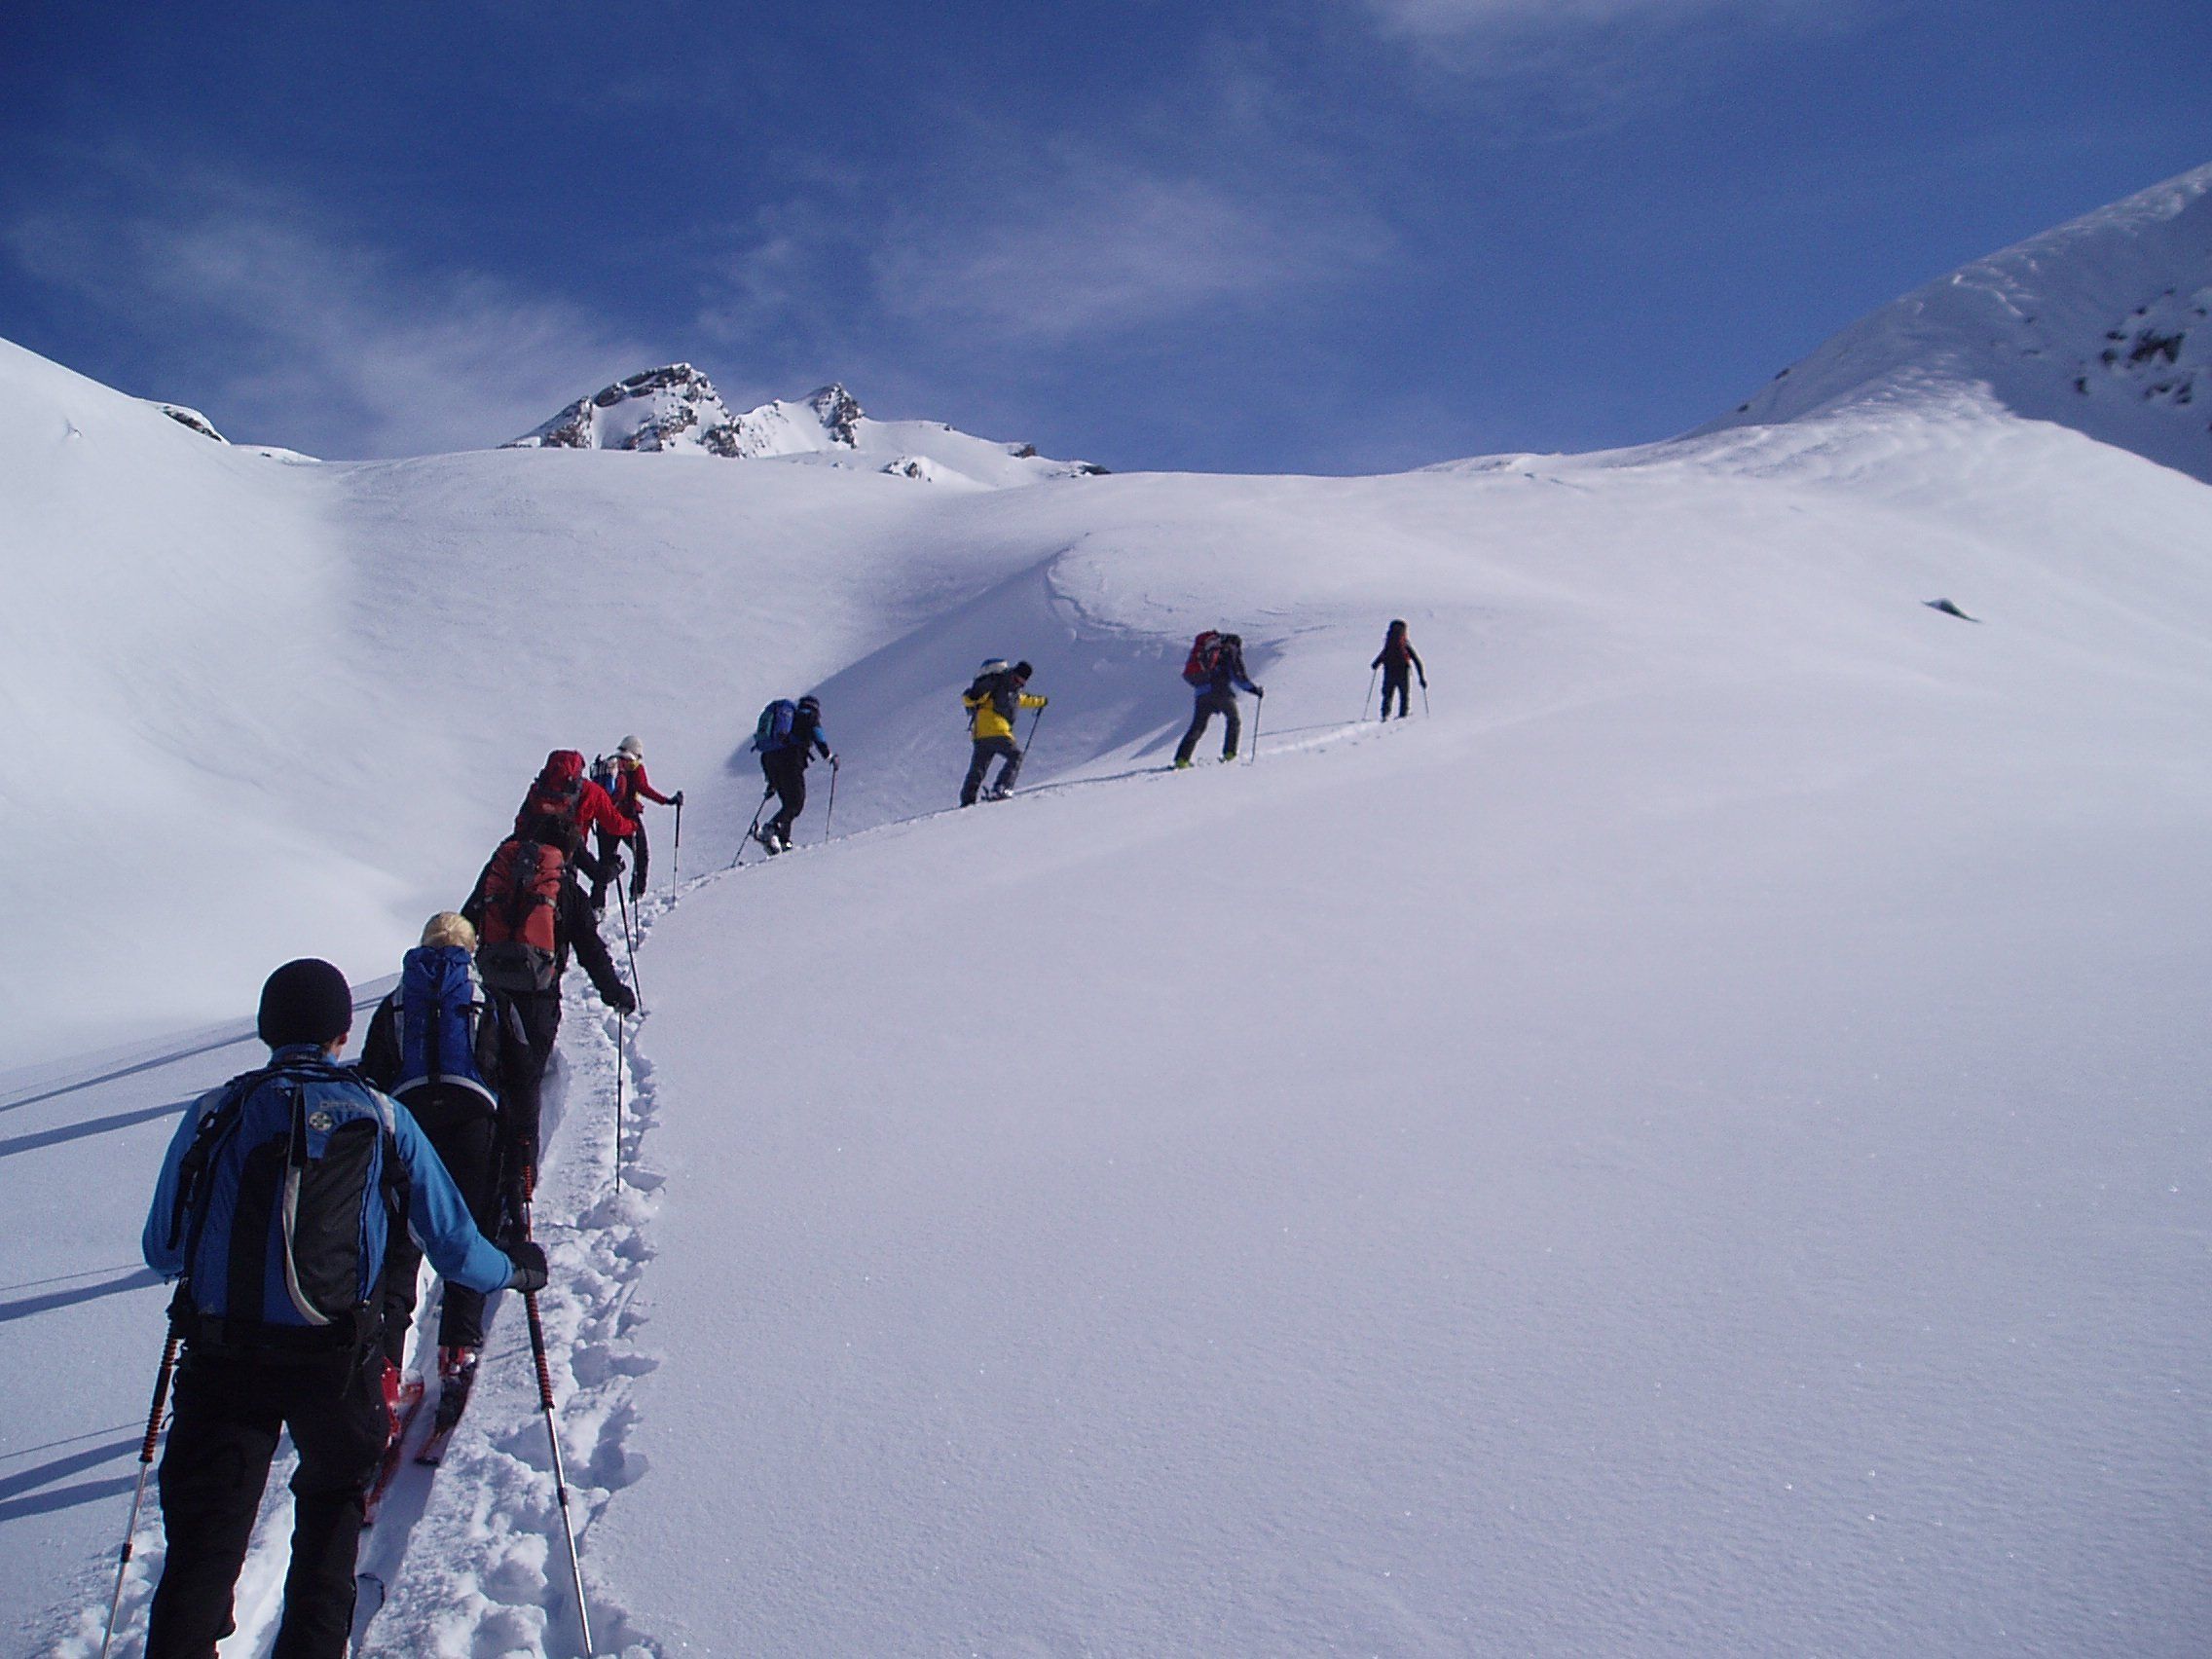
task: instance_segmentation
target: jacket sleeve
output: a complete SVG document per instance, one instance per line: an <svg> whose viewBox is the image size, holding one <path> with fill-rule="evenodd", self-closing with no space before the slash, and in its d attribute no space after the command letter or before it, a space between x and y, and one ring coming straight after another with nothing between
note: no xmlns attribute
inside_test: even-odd
<svg viewBox="0 0 2212 1659"><path fill-rule="evenodd" d="M1382 649L1371 663L1371 669L1379 669L1383 663L1387 654L1387 645Z"/></svg>
<svg viewBox="0 0 2212 1659"><path fill-rule="evenodd" d="M172 1248L169 1239L172 1216L179 1193L182 1162L204 1118L218 1106L226 1090L222 1087L203 1094L182 1117L168 1146L142 1235L142 1256L148 1267L166 1279L173 1279L184 1272L183 1238Z"/></svg>
<svg viewBox="0 0 2212 1659"><path fill-rule="evenodd" d="M1413 665L1421 679L1425 683L1425 668L1417 652L1408 645L1407 653Z"/></svg>
<svg viewBox="0 0 2212 1659"><path fill-rule="evenodd" d="M381 1001L370 1021L357 1070L379 1091L387 1091L398 1082L402 1061L396 1026L395 995L388 995Z"/></svg>
<svg viewBox="0 0 2212 1659"><path fill-rule="evenodd" d="M623 815L604 789L588 781L584 784L583 802L583 816L591 823L611 836L628 837L638 830L635 821Z"/></svg>
<svg viewBox="0 0 2212 1659"><path fill-rule="evenodd" d="M636 769L635 776L636 791L639 795L660 804L673 805L673 798L657 791L649 782L645 768L642 764Z"/></svg>
<svg viewBox="0 0 2212 1659"><path fill-rule="evenodd" d="M588 902L572 883L565 883L562 889L562 919L575 956L604 1000L618 986L625 989L599 930Z"/></svg>
<svg viewBox="0 0 2212 1659"><path fill-rule="evenodd" d="M825 758L829 757L833 752L825 730L818 721L814 729L814 745Z"/></svg>
<svg viewBox="0 0 2212 1659"><path fill-rule="evenodd" d="M1257 693L1258 687L1249 680L1241 652L1237 650L1230 665L1231 677L1235 684L1251 693Z"/></svg>
<svg viewBox="0 0 2212 1659"><path fill-rule="evenodd" d="M1019 707L1023 709L1041 709L1047 704L1047 697L1038 694L1022 693L1018 699Z"/></svg>
<svg viewBox="0 0 2212 1659"><path fill-rule="evenodd" d="M442 1278L486 1294L505 1287L513 1277L513 1262L478 1230L448 1171L406 1107L390 1103L394 1139L410 1179L409 1230Z"/></svg>

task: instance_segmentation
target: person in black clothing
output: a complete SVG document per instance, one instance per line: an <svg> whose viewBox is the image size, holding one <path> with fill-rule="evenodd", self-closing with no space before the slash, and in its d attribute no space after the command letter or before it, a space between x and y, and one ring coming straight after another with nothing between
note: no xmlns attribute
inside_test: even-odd
<svg viewBox="0 0 2212 1659"><path fill-rule="evenodd" d="M562 854L564 865L553 914L553 957L548 984L537 985L496 979L486 967L487 985L504 1014L511 1014L524 1038L523 1051L506 1073L502 1094L501 1187L514 1214L535 1189L543 1076L555 1050L562 1014L561 985L572 952L605 1003L623 1014L635 1012L637 999L617 974L576 872L582 833L572 819L559 813L538 813L520 821L525 833L509 839L486 866L461 914L487 939L486 918L492 906L487 894L506 847L528 839Z"/></svg>
<svg viewBox="0 0 2212 1659"><path fill-rule="evenodd" d="M414 1230L450 1286L533 1291L547 1283L543 1251L526 1240L501 1249L481 1235L415 1120L336 1060L351 1028L352 995L341 972L326 962L305 958L276 969L263 988L256 1030L272 1051L269 1068L246 1073L195 1101L173 1134L141 1238L146 1265L178 1284L171 1330L184 1344L174 1380L173 1414L158 1479L166 1544L143 1647L148 1659L212 1659L219 1640L235 1628L235 1593L280 1437L288 1432L295 1454L291 1542L276 1659L340 1659L348 1651L364 1502L389 1440L397 1382L377 1335L375 1302L343 1310L302 1284L293 1246L327 1259L349 1209L361 1235L343 1248L381 1248L389 1230ZM250 1159L231 1163L201 1137L227 1108L243 1109L270 1088L291 1091L311 1124L327 1110L372 1107L398 1173L388 1198L406 1209L387 1222L386 1194L301 1198L301 1235L268 1223L279 1183ZM327 1317L318 1325L305 1318L313 1298ZM259 1207L262 1226L238 1219Z"/></svg>
<svg viewBox="0 0 2212 1659"><path fill-rule="evenodd" d="M1223 761L1236 759L1242 723L1234 688L1240 687L1257 697L1265 697L1263 688L1248 680L1242 656L1240 635L1226 633L1220 636L1206 682L1197 687L1193 719L1174 756L1175 768L1189 768L1197 746L1215 713L1226 717Z"/></svg>
<svg viewBox="0 0 2212 1659"><path fill-rule="evenodd" d="M1425 669L1410 643L1407 624L1404 620L1391 620L1382 650L1370 666L1382 669L1382 688L1381 719L1387 721L1393 690L1397 697L1399 718L1404 719L1410 714L1409 668L1419 675L1421 688L1426 689Z"/></svg>
<svg viewBox="0 0 2212 1659"><path fill-rule="evenodd" d="M382 1001L371 1017L358 1069L368 1083L408 1106L453 1179L477 1226L489 1238L501 1236L499 1171L499 1096L504 1081L526 1064L528 1045L514 1009L486 993L473 969L476 930L459 913L441 912L426 923L419 949L409 952L401 985ZM464 1399L483 1343L483 1295L450 1282L444 1292L438 1336L441 1412ZM416 1303L422 1250L404 1228L394 1228L387 1240L384 1301L385 1351L394 1368L401 1367ZM440 968L448 971L460 1004L447 1024L435 1006Z"/></svg>
<svg viewBox="0 0 2212 1659"><path fill-rule="evenodd" d="M821 709L818 699L809 694L798 699L787 740L761 753L760 762L769 790L779 796L779 810L756 834L771 854L789 850L794 821L803 812L806 796L805 773L816 752L835 768L837 759L821 725Z"/></svg>

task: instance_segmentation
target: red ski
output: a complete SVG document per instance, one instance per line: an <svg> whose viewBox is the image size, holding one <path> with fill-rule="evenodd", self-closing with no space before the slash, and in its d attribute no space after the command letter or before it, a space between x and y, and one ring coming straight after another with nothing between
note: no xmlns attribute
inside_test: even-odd
<svg viewBox="0 0 2212 1659"><path fill-rule="evenodd" d="M364 1507L366 1522L372 1524L403 1460L404 1448L413 1423L423 1405L425 1394L424 1382L420 1379L408 1379L402 1382L393 1410L396 1422L396 1429L383 1456L376 1478L365 1498Z"/></svg>

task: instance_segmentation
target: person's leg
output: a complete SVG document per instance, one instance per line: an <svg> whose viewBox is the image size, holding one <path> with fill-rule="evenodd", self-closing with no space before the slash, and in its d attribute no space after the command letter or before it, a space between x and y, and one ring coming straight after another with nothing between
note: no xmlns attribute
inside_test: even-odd
<svg viewBox="0 0 2212 1659"><path fill-rule="evenodd" d="M589 897L593 908L598 911L604 908L610 859L621 844L620 838L610 836L604 828L595 830L599 862L599 868L593 875Z"/></svg>
<svg viewBox="0 0 2212 1659"><path fill-rule="evenodd" d="M365 1353L300 1368L290 1386L284 1419L300 1459L290 1485L294 1497L294 1521L281 1621L273 1649L273 1659L344 1659L350 1639L358 1541L364 1522L364 1499L385 1453L388 1419L383 1404L381 1348L373 1346Z"/></svg>
<svg viewBox="0 0 2212 1659"><path fill-rule="evenodd" d="M534 1184L536 1163L542 1081L555 1048L561 1016L560 991L557 987L550 991L514 994L510 999L527 1040L502 1095L506 1133L506 1154L501 1178L518 1215L520 1202Z"/></svg>
<svg viewBox="0 0 2212 1659"><path fill-rule="evenodd" d="M1201 693L1195 700L1193 718L1178 747L1174 757L1176 765L1183 765L1190 761L1211 717L1208 694Z"/></svg>
<svg viewBox="0 0 2212 1659"><path fill-rule="evenodd" d="M991 758L992 751L985 740L975 740L972 744L972 759L961 789L960 804L964 806L974 804L980 790L982 778Z"/></svg>
<svg viewBox="0 0 2212 1659"><path fill-rule="evenodd" d="M649 850L645 824L642 815L645 802L641 799L638 804L637 828L630 840L633 853L633 866L630 890L633 901L642 900L647 889L647 872L649 861Z"/></svg>
<svg viewBox="0 0 2212 1659"><path fill-rule="evenodd" d="M803 810L805 801L805 767L796 756L787 752L780 756L775 781L779 797L779 810L773 821L773 827L779 840L789 845L795 821Z"/></svg>
<svg viewBox="0 0 2212 1659"><path fill-rule="evenodd" d="M206 1659L233 1626L233 1600L282 1421L277 1403L264 1397L254 1366L214 1360L188 1350L174 1382L174 1413L159 1472L159 1492L166 1543L162 1574L153 1599L145 1652L149 1659Z"/></svg>
<svg viewBox="0 0 2212 1659"><path fill-rule="evenodd" d="M993 748L1002 756L1000 769L993 788L996 793L1004 793L1012 790L1022 763L1022 756L1018 745L1011 738L994 739Z"/></svg>
<svg viewBox="0 0 2212 1659"><path fill-rule="evenodd" d="M1238 753L1241 726L1240 714L1234 692L1225 691L1220 694L1219 707L1225 718L1225 731L1223 756L1224 760L1235 759Z"/></svg>
<svg viewBox="0 0 2212 1659"><path fill-rule="evenodd" d="M463 1198L476 1225L488 1237L498 1236L499 1200L495 1165L497 1122L492 1114L476 1105L459 1105L418 1114L418 1120ZM484 1295L449 1280L443 1282L438 1346L482 1347Z"/></svg>

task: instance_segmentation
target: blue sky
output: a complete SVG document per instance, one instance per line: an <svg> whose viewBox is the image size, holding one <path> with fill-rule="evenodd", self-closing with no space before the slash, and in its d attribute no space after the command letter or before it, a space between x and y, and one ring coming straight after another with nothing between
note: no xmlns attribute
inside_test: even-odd
<svg viewBox="0 0 2212 1659"><path fill-rule="evenodd" d="M1664 437L1721 412L1839 326L1933 276L2212 158L2212 7L2199 0L1370 0L760 6L695 1L345 6L9 7L0 34L0 334L123 389L199 405L233 436L347 458L496 445L623 373L688 358L743 404L842 379L875 415L931 419L1121 468L1363 471L1498 450L1585 449Z"/></svg>

